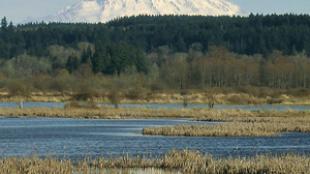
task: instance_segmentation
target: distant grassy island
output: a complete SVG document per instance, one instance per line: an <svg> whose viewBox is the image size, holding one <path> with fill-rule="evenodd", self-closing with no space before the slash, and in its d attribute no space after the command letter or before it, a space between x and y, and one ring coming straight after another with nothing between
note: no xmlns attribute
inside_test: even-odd
<svg viewBox="0 0 310 174"><path fill-rule="evenodd" d="M142 131L144 135L152 135L175 136L198 136L215 137L219 136L224 137L235 137L244 136L242 137L251 136L256 137L273 136L278 136L283 133L294 132L301 132L310 133L309 123L310 124L309 119L301 120L303 122L285 122L271 121L270 118L265 118L264 122L233 122L225 123L214 125L183 125L163 127L151 128L146 128Z"/></svg>

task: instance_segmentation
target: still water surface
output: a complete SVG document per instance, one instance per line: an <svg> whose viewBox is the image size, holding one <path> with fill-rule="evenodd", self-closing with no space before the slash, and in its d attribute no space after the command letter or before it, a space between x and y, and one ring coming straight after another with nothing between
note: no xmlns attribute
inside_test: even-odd
<svg viewBox="0 0 310 174"><path fill-rule="evenodd" d="M217 157L226 156L250 156L258 154L272 154L295 153L310 155L310 134L296 133L290 133L275 137L255 137L188 137L180 137L144 136L140 133L144 127L183 124L217 124L213 123L192 122L187 120L168 120L164 119L158 120L101 120L40 118L0 118L0 157L37 155L42 156L52 156L76 160L85 158L85 156L94 158L99 156L112 157L122 156L126 154L135 156L137 155L151 157L155 157L174 149L187 149L198 150L204 153L211 154Z"/></svg>

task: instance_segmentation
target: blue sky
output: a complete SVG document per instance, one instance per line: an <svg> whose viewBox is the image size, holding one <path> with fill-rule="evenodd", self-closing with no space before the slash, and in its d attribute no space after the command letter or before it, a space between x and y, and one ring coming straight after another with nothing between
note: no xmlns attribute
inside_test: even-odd
<svg viewBox="0 0 310 174"><path fill-rule="evenodd" d="M79 0L0 0L0 16L8 16L9 20L13 20L14 23L22 21L29 17L36 17L45 16L49 14L53 14L62 9L68 5L73 4ZM298 14L302 13L310 14L310 0L230 0L241 7L242 11L246 12L261 13L267 14L268 13L294 13Z"/></svg>
<svg viewBox="0 0 310 174"><path fill-rule="evenodd" d="M250 12L257 13L265 13L263 14L270 13L281 13L281 14L285 13L306 14L310 14L310 0L231 0L231 1L240 6L243 11L250 13Z"/></svg>

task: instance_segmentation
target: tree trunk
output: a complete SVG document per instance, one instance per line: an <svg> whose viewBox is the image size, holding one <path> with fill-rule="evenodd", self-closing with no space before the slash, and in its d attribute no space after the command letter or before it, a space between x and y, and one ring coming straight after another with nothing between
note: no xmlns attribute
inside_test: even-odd
<svg viewBox="0 0 310 174"><path fill-rule="evenodd" d="M19 108L22 109L24 108L24 104L22 100L19 102Z"/></svg>

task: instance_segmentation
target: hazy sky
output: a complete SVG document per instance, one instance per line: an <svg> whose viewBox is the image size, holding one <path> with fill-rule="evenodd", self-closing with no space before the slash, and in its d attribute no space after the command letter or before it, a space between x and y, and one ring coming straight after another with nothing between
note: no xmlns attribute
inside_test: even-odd
<svg viewBox="0 0 310 174"><path fill-rule="evenodd" d="M0 16L7 16L11 20L16 23L24 20L29 17L34 17L32 18L53 14L62 9L68 5L72 4L80 0L0 0ZM306 14L304 13L310 14L310 0L230 0L240 6L243 12L264 13L264 14L269 13L295 13L299 14L301 13Z"/></svg>

